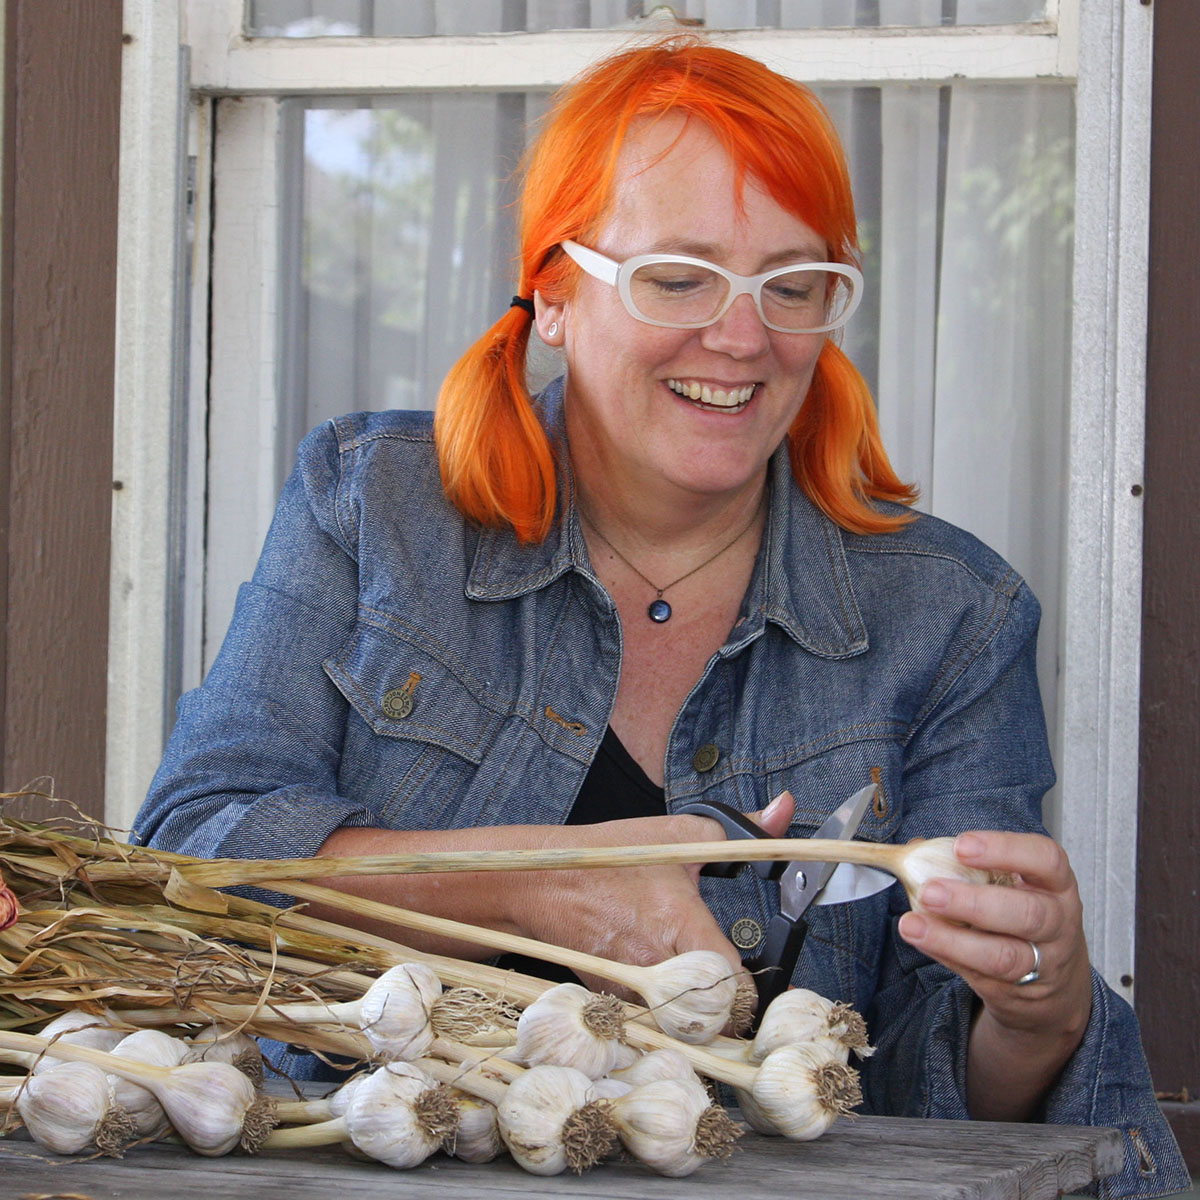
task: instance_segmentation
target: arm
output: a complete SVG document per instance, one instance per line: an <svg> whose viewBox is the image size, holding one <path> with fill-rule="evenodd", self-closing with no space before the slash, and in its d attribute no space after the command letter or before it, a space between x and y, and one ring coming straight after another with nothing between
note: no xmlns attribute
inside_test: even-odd
<svg viewBox="0 0 1200 1200"><path fill-rule="evenodd" d="M243 587L230 632L204 685L184 698L168 750L136 825L141 838L161 847L204 856L267 857L481 847L675 840L722 836L716 824L694 817L665 817L621 826L573 827L516 824L464 829L387 829L385 801L366 803L352 780L387 772L371 759L371 736L359 721L357 763L343 756L349 723L358 719L323 667L355 633L361 581L354 497L343 489L338 442L327 426L305 442L299 467L286 486L252 583ZM333 881L339 886L406 907L504 929L630 961L655 961L685 949L716 948L734 964L740 962L698 895L694 871L675 867L629 873L413 876ZM456 945L438 947L481 957L488 951Z"/></svg>

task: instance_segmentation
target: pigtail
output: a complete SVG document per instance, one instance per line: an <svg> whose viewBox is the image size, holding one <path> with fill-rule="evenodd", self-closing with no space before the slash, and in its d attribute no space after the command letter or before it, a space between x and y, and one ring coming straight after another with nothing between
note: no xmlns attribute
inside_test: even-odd
<svg viewBox="0 0 1200 1200"><path fill-rule="evenodd" d="M886 515L870 504L870 500L885 500L908 505L915 501L918 489L901 481L891 467L880 438L874 403L865 379L835 342L828 339L816 364L808 394L789 432L789 455L794 477L812 501L842 528L855 533L871 534L893 531L912 520L912 514Z"/></svg>
<svg viewBox="0 0 1200 1200"><path fill-rule="evenodd" d="M514 306L463 354L447 375L440 391L433 426L443 488L451 502L468 518L486 526L510 526L522 542L541 542L550 530L556 509L556 464L548 437L536 413L525 382L524 360L533 320L520 306Z"/></svg>

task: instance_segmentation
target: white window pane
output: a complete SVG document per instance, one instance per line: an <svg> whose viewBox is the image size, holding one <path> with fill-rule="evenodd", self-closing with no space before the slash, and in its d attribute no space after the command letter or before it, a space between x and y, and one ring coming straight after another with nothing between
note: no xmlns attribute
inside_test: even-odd
<svg viewBox="0 0 1200 1200"><path fill-rule="evenodd" d="M661 0L246 0L246 28L251 36L295 37L336 36L428 36L586 28L614 28L629 25L663 7ZM897 26L923 27L1007 24L1046 19L1046 0L676 0L669 6L680 18L710 29L770 28L792 29Z"/></svg>
<svg viewBox="0 0 1200 1200"><path fill-rule="evenodd" d="M463 350L507 309L512 292L510 262L514 216L508 182L522 150L528 114L525 96L506 94L405 95L358 106L291 100L283 105L283 175L292 190L285 200L282 236L283 290L282 396L290 398L281 416L281 467L289 462L296 440L321 420L354 409L432 408L441 379Z"/></svg>

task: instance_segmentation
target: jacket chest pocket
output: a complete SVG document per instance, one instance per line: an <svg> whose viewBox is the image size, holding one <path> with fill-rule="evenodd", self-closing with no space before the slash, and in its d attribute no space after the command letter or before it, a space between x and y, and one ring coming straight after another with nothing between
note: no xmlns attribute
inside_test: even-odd
<svg viewBox="0 0 1200 1200"><path fill-rule="evenodd" d="M351 706L343 752L340 784L374 809L382 826L394 828L449 828L458 824L462 805L504 723L508 711L464 665L447 652L442 653L361 621L337 653L324 661L325 673Z"/></svg>

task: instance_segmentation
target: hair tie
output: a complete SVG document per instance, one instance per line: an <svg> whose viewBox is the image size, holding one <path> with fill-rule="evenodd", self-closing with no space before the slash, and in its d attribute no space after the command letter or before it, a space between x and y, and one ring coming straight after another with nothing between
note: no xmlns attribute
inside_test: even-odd
<svg viewBox="0 0 1200 1200"><path fill-rule="evenodd" d="M535 316L535 307L532 299L519 296L513 296L510 303L510 307L519 307L528 313L531 318Z"/></svg>

